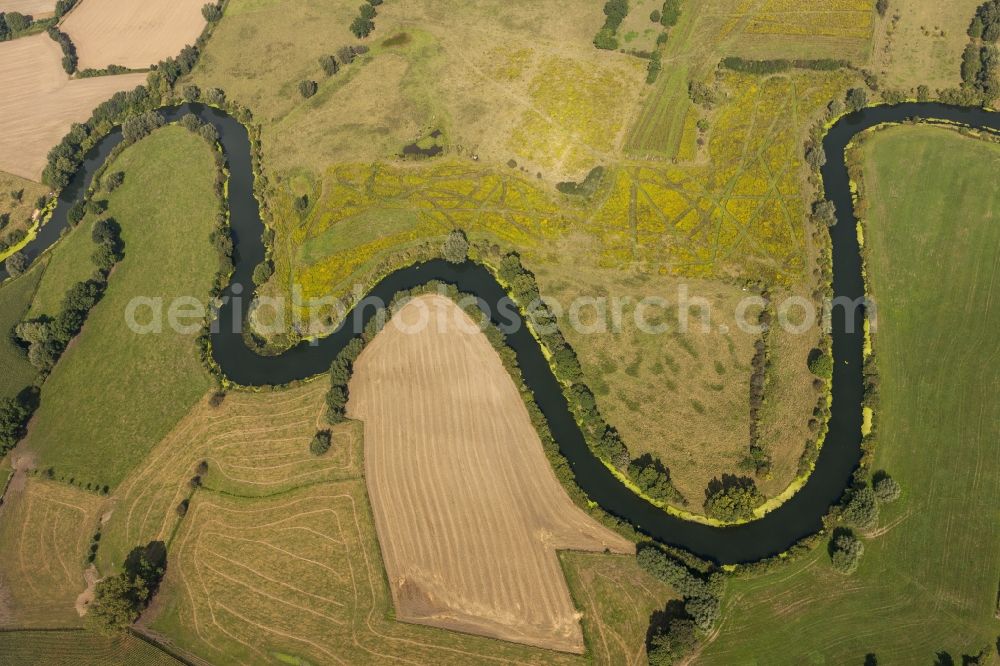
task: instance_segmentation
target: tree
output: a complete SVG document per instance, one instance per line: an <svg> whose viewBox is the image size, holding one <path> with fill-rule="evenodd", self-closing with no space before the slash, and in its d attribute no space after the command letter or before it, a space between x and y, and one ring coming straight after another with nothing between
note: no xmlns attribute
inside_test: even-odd
<svg viewBox="0 0 1000 666"><path fill-rule="evenodd" d="M323 430L317 432L312 439L309 447L310 451L313 455L318 456L325 454L330 449L331 443L331 434L329 430Z"/></svg>
<svg viewBox="0 0 1000 666"><path fill-rule="evenodd" d="M661 18L661 14L660 10L653 10L649 16L650 21L654 23L659 23Z"/></svg>
<svg viewBox="0 0 1000 666"><path fill-rule="evenodd" d="M207 3L202 8L202 12L203 16L207 22L212 23L219 21L222 16L222 9L220 5L216 3Z"/></svg>
<svg viewBox="0 0 1000 666"><path fill-rule="evenodd" d="M930 90L928 86L922 84L917 87L916 95L919 102L926 102L930 97Z"/></svg>
<svg viewBox="0 0 1000 666"><path fill-rule="evenodd" d="M961 71L961 75L964 85L969 86L975 86L979 79L983 64L979 46L973 43L969 43L965 48L962 59Z"/></svg>
<svg viewBox="0 0 1000 666"><path fill-rule="evenodd" d="M890 503L898 499L901 494L901 489L898 483L884 471L878 471L873 477L873 491L878 502L883 503Z"/></svg>
<svg viewBox="0 0 1000 666"><path fill-rule="evenodd" d="M319 64L328 77L336 74L339 70L339 65L336 59L333 55L324 55L319 58Z"/></svg>
<svg viewBox="0 0 1000 666"><path fill-rule="evenodd" d="M614 31L607 28L602 28L596 35L594 39L594 44L597 48L605 50L616 50L618 47L618 42Z"/></svg>
<svg viewBox="0 0 1000 666"><path fill-rule="evenodd" d="M468 259L469 242L465 233L460 229L455 229L450 232L443 245L442 250L443 257L448 261L457 264L462 263Z"/></svg>
<svg viewBox="0 0 1000 666"><path fill-rule="evenodd" d="M300 81L299 87L299 91L302 96L307 99L315 95L318 89L318 85L315 81L309 80Z"/></svg>
<svg viewBox="0 0 1000 666"><path fill-rule="evenodd" d="M138 618L140 613L140 606L146 595L145 589L136 585L127 578L125 573L100 580L96 586L93 600L89 605L85 619L86 624L93 630L103 635L110 636L125 632Z"/></svg>
<svg viewBox="0 0 1000 666"><path fill-rule="evenodd" d="M670 666L679 661L697 646L698 640L695 629L695 624L692 620L684 618L672 618L664 629L657 632L650 638L647 648L647 655L649 666Z"/></svg>
<svg viewBox="0 0 1000 666"><path fill-rule="evenodd" d="M808 360L808 369L815 375L829 382L832 378L833 372L833 362L832 358L829 354L822 350L816 348L811 351Z"/></svg>
<svg viewBox="0 0 1000 666"><path fill-rule="evenodd" d="M850 574L855 571L864 552L864 544L852 532L844 530L836 533L830 543L829 550L833 567L838 571L845 574Z"/></svg>
<svg viewBox="0 0 1000 666"><path fill-rule="evenodd" d="M713 595L707 595L688 599L685 603L685 609L691 616L696 626L703 631L709 632L714 626L719 617L720 607L720 602L719 598Z"/></svg>
<svg viewBox="0 0 1000 666"><path fill-rule="evenodd" d="M16 252L8 257L5 263L5 267L8 273L12 277L17 277L24 273L30 265L30 261L24 252Z"/></svg>
<svg viewBox="0 0 1000 666"><path fill-rule="evenodd" d="M722 480L714 479L708 485L704 507L707 515L726 521L732 521L750 519L754 517L754 510L764 502L765 498L757 488L753 479L746 477L736 477L732 475L723 475Z"/></svg>
<svg viewBox="0 0 1000 666"><path fill-rule="evenodd" d="M33 406L28 399L29 392L24 391L16 397L0 398L0 455L4 454L11 448L24 436L27 423L33 411Z"/></svg>
<svg viewBox="0 0 1000 666"><path fill-rule="evenodd" d="M374 23L371 19L360 15L354 19L350 25L350 31L359 39L367 37L374 29Z"/></svg>
<svg viewBox="0 0 1000 666"><path fill-rule="evenodd" d="M201 98L201 91L198 86L193 84L189 84L184 87L183 92L184 99L189 102L194 102Z"/></svg>
<svg viewBox="0 0 1000 666"><path fill-rule="evenodd" d="M873 529L878 523L879 511L876 495L870 486L863 486L852 493L843 513L844 519L848 524L863 530Z"/></svg>
<svg viewBox="0 0 1000 666"><path fill-rule="evenodd" d="M21 32L29 28L32 22L32 18L18 12L7 12L3 14L3 19L8 29L12 33L16 33Z"/></svg>
<svg viewBox="0 0 1000 666"><path fill-rule="evenodd" d="M885 17L887 13L889 6L889 0L876 0L876 10L881 17Z"/></svg>
<svg viewBox="0 0 1000 666"><path fill-rule="evenodd" d="M215 126L210 123L205 123L200 125L197 131L198 135L214 146L219 140L219 134Z"/></svg>
<svg viewBox="0 0 1000 666"><path fill-rule="evenodd" d="M835 205L831 201L825 199L817 202L813 205L812 216L812 220L818 224L826 226L834 226L837 222Z"/></svg>
<svg viewBox="0 0 1000 666"><path fill-rule="evenodd" d="M852 111L857 111L868 105L868 95L864 88L851 88L846 95L846 106Z"/></svg>

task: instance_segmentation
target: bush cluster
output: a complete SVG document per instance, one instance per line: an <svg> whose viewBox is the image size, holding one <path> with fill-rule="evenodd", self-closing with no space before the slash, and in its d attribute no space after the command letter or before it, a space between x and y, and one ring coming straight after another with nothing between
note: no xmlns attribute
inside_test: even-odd
<svg viewBox="0 0 1000 666"><path fill-rule="evenodd" d="M628 13L629 9L627 0L607 0L604 6L603 10L606 17L605 22L594 38L594 43L597 48L608 50L614 50L618 48L617 31L620 25Z"/></svg>
<svg viewBox="0 0 1000 666"><path fill-rule="evenodd" d="M88 627L103 635L112 636L125 632L138 618L141 612L148 606L159 587L166 569L166 548L162 541L149 543L146 547L137 547L131 551L124 563L124 571L119 575L106 577L97 583L93 600L89 606L84 620Z"/></svg>
<svg viewBox="0 0 1000 666"><path fill-rule="evenodd" d="M75 47L68 35L62 32L57 27L53 26L47 29L48 35L59 44L63 52L62 65L67 74L72 74L76 71L78 59Z"/></svg>
<svg viewBox="0 0 1000 666"><path fill-rule="evenodd" d="M382 4L382 0L367 0L364 4L360 5L358 14L349 26L350 31L359 39L367 37L375 28L374 20L377 14L376 6Z"/></svg>

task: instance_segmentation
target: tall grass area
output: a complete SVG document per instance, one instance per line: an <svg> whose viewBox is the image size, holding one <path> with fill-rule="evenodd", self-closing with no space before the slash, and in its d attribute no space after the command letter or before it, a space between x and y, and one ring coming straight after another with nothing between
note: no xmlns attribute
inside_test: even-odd
<svg viewBox="0 0 1000 666"><path fill-rule="evenodd" d="M112 273L105 298L93 308L81 333L70 346L44 385L41 405L31 425L25 448L38 454L40 468L55 467L56 478L114 486L173 427L212 384L198 358L193 336L175 333L165 324L162 334L138 335L126 326L124 314L129 301L135 297L163 298L166 305L175 297L186 296L207 299L218 260L209 238L218 206L213 188L215 168L212 152L203 139L178 127L167 127L129 148L111 166L109 172L124 171L125 183L109 196L109 214L121 224L126 256ZM62 243L92 246L89 225L86 221ZM53 257L52 274L62 273L59 261L79 254L68 249Z"/></svg>
<svg viewBox="0 0 1000 666"><path fill-rule="evenodd" d="M881 408L875 469L885 469L903 486L903 499L883 508L878 537L865 540L865 553L856 574L846 578L831 569L825 549L772 573L732 584L718 638L705 648L697 663L861 663L870 652L882 663L961 663L963 655L977 655L984 647L995 660L1000 623L996 618L1000 553L1000 369L996 361L1000 354L1000 305L997 295L1000 273L1000 146L969 139L947 130L905 126L876 134L864 147L864 177L870 208L866 225L870 277L880 319L874 343L881 373Z"/></svg>
<svg viewBox="0 0 1000 666"><path fill-rule="evenodd" d="M36 266L28 273L15 280L9 282L0 289L0 398L12 397L35 380L37 372L28 362L26 354L12 339L12 331L28 309L42 274L42 266Z"/></svg>

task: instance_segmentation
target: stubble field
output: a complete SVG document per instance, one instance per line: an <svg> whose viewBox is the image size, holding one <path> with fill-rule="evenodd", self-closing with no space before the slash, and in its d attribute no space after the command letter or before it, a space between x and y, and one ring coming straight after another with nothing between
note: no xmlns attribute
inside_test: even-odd
<svg viewBox="0 0 1000 666"><path fill-rule="evenodd" d="M597 524L572 503L550 469L521 397L495 350L456 304L443 296L424 296L404 306L358 359L350 387L349 415L365 423L365 469L390 586L399 619L572 652L583 652L583 637L555 552L560 549L629 552L633 544ZM424 315L432 323L415 332L405 327L418 325Z"/></svg>
<svg viewBox="0 0 1000 666"><path fill-rule="evenodd" d="M72 123L86 121L96 106L117 91L128 90L145 83L146 74L131 74L71 80L61 66L62 53L59 45L45 33L0 43L0 88L4 93L0 98L0 170L31 180L39 180L49 151L68 131Z"/></svg>
<svg viewBox="0 0 1000 666"><path fill-rule="evenodd" d="M146 68L168 57L177 55L184 46L194 44L206 24L200 9L205 3L201 0L147 0L135 3L122 3L115 0L86 0L73 10L62 23L61 29L69 35L78 52L80 69L103 69L112 64L137 69Z"/></svg>

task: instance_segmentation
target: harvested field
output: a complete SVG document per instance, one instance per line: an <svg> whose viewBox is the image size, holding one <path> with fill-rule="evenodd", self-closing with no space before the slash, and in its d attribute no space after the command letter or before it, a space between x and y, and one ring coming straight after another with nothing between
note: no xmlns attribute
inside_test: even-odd
<svg viewBox="0 0 1000 666"><path fill-rule="evenodd" d="M70 80L61 66L62 53L58 44L45 33L0 43L0 117L0 170L32 180L39 180L49 151L66 133L73 123L87 120L93 108L117 91L130 89L145 83L145 73Z"/></svg>
<svg viewBox="0 0 1000 666"><path fill-rule="evenodd" d="M206 24L201 12L204 0L149 0L123 3L118 0L86 0L65 18L61 29L69 35L77 49L80 69L102 69L112 64L135 68L146 68L168 57L177 55L185 45L194 44Z"/></svg>
<svg viewBox="0 0 1000 666"><path fill-rule="evenodd" d="M595 523L573 504L553 474L520 395L494 349L456 304L441 296L423 296L404 306L358 359L350 388L349 415L365 422L365 470L379 537L398 619L570 652L583 652L583 635L555 551L561 549L630 552L633 544ZM423 311L433 323L416 332L406 327L419 322Z"/></svg>
<svg viewBox="0 0 1000 666"><path fill-rule="evenodd" d="M84 571L89 542L97 527L104 499L96 494L72 488L66 485L32 478L15 477L0 512L0 627L17 628L78 626L81 620L74 606L77 597L85 588Z"/></svg>
<svg viewBox="0 0 1000 666"><path fill-rule="evenodd" d="M55 9L55 0L2 0L0 3L0 12L17 12L35 17L40 18L53 14Z"/></svg>
<svg viewBox="0 0 1000 666"><path fill-rule="evenodd" d="M357 475L361 464L350 457L351 426L334 431L332 450L317 460L308 451L309 440L323 424L323 386L317 383L277 395L237 394L228 395L220 406L213 408L207 396L188 413L165 439L156 446L145 460L118 488L113 496L116 508L104 531L98 562L103 572L118 567L135 544L167 539L180 521L174 507L192 494L188 482L200 460L208 462L208 473L202 477L206 488L245 495L267 495L283 492L300 485Z"/></svg>

